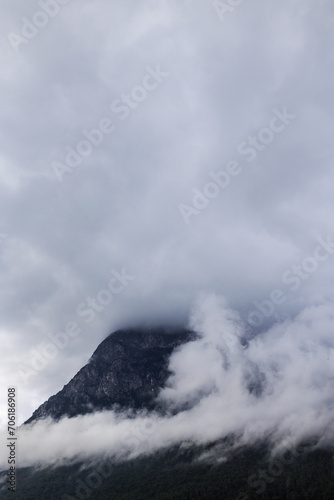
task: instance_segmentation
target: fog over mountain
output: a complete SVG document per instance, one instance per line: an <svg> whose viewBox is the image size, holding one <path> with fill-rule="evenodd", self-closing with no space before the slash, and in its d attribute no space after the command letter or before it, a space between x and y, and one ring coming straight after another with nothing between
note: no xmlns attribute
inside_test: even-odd
<svg viewBox="0 0 334 500"><path fill-rule="evenodd" d="M333 43L334 5L330 0L234 2L196 1L58 1L54 12L42 2L17 0L0 5L0 65L1 125L0 182L1 348L0 387L17 387L19 424L28 419L36 408L61 389L84 366L101 341L118 328L164 325L190 327L202 335L176 352L169 362L174 374L158 396L175 410L185 404L188 410L164 417L143 413L132 420L109 411L65 420L56 425L44 421L20 433L20 460L24 463L114 450L119 455L155 449L180 440L206 441L234 432L240 442L251 442L259 436L269 436L278 447L312 434L330 442L333 436L333 259L334 247L333 208ZM0 429L6 424L6 389L0 395ZM124 439L138 427L146 429L141 440Z"/></svg>
<svg viewBox="0 0 334 500"><path fill-rule="evenodd" d="M40 414L38 420L20 429L18 435L20 446L20 462L22 466L49 463L55 464L92 458L97 455L119 459L131 458L181 443L205 444L233 435L234 445L253 444L260 440L269 440L277 451L288 449L312 437L317 445L323 446L334 443L333 392L334 369L331 360L334 348L333 334L334 308L330 305L307 308L294 320L277 325L254 339L246 346L240 342L244 332L239 316L227 307L223 298L212 295L200 299L192 314L190 326L199 333L199 337L178 347L172 355L169 367L173 373L155 400L170 410L166 413L160 411L134 410L99 411L71 418L63 417L57 422ZM2 453L0 467L6 463L5 453Z"/></svg>

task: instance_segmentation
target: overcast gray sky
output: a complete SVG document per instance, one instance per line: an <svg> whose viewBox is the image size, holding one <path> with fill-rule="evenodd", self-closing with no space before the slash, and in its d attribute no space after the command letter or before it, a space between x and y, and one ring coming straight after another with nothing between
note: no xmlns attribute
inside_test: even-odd
<svg viewBox="0 0 334 500"><path fill-rule="evenodd" d="M331 307L333 300L334 257L333 198L333 60L334 6L330 0L253 0L225 10L212 0L137 1L73 0L41 7L43 2L16 0L0 3L0 85L1 107L0 159L1 353L0 378L1 426L5 421L6 386L18 386L20 422L29 417L36 407L61 388L86 363L96 346L115 328L144 323L187 323L193 306L202 292L221 295L241 316L250 331L285 318L294 318L309 306Z"/></svg>

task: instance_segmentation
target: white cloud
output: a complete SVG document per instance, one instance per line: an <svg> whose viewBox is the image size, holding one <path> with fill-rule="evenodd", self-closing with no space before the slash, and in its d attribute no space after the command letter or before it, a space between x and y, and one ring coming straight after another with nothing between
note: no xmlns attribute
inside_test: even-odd
<svg viewBox="0 0 334 500"><path fill-rule="evenodd" d="M244 2L221 22L210 2L173 0L140 4L133 0L120 2L72 0L16 54L7 38L7 32L21 32L22 17L32 18L39 4L17 0L0 6L0 90L3 100L1 117L0 202L0 233L9 235L0 245L0 312L2 321L1 386L19 386L19 423L27 419L38 405L60 389L82 367L101 340L117 327L154 322L186 323L194 300L201 290L211 290L226 297L229 303L244 318L254 307L253 301L266 299L271 291L280 286L282 273L313 253L317 235L333 234L333 140L332 2L324 0L320 10L316 1ZM60 185L52 172L52 161L62 161L66 146L75 146L82 137L82 129L91 129L106 116L115 118L118 128ZM293 318L305 308L325 301L333 302L333 261L329 259L278 309L270 320ZM193 190L207 184L210 171L220 170L232 159L239 160L243 170L188 227L179 213L178 204L187 202ZM95 295L106 285L111 269L124 267L137 279L88 326L76 314L76 305ZM22 366L28 368L33 350L49 339L48 334L62 332L69 321L78 321L82 333L24 385L20 376ZM148 66L158 65L171 75L123 122L112 113L111 103L143 81ZM237 146L269 123L273 109L285 107L297 117L251 162L237 152ZM210 366L202 389L207 391L217 375ZM5 422L6 404L4 390L0 396L1 420Z"/></svg>
<svg viewBox="0 0 334 500"><path fill-rule="evenodd" d="M170 369L174 372L159 397L160 401L167 403L169 411L183 405L183 410L176 414L170 413L165 416L148 412L118 414L108 411L68 419L64 418L58 423L45 420L20 429L18 433L19 460L21 466L37 463L58 463L62 460L88 459L96 455L112 456L117 459L133 457L183 442L206 443L231 434L236 435L236 444L252 443L259 439L269 438L277 448L295 445L303 439L315 436L322 443L334 442L333 396L334 364L334 342L331 334L334 322L334 305L330 304L305 309L296 319L275 326L250 341L247 348L240 343L241 325L237 314L228 308L223 298L213 295L203 295L194 308L191 324L199 334L199 338L182 346L171 356ZM0 465L6 464L5 452L3 447Z"/></svg>

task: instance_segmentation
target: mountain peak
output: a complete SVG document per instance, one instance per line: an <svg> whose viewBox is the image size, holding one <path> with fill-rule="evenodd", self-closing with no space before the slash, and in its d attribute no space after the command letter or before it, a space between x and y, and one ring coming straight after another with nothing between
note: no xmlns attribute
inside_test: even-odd
<svg viewBox="0 0 334 500"><path fill-rule="evenodd" d="M136 409L145 408L154 409L154 400L170 375L168 368L169 357L178 346L196 337L192 331L186 329L158 327L156 328L134 328L119 330L109 335L96 349L88 362L72 379L62 390L42 404L25 423L29 423L49 416L58 421L63 416L72 417L89 413L100 410L121 409L129 408Z"/></svg>

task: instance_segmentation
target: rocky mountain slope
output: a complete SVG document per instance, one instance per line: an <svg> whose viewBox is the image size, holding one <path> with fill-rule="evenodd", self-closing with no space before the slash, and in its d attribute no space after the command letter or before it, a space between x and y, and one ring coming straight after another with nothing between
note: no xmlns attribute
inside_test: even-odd
<svg viewBox="0 0 334 500"><path fill-rule="evenodd" d="M108 336L98 347L93 354L88 364L83 367L63 389L40 406L25 423L29 423L50 416L56 420L66 415L71 417L88 413L93 411L118 407L123 408L129 407L134 409L145 408L152 409L154 405L154 399L170 374L168 370L168 359L175 348L195 337L193 332L183 329L173 329L156 328L152 329L136 329L120 330Z"/></svg>
<svg viewBox="0 0 334 500"><path fill-rule="evenodd" d="M127 500L169 500L173 499L186 500L190 498L205 500L246 500L255 497L259 499L330 500L334 498L334 448L315 449L311 440L288 452L283 456L272 456L270 444L264 441L251 446L230 447L229 438L200 445L181 444L151 454L124 461L100 456L86 462L61 462L56 466L19 467L17 471L18 487L14 497L18 500L65 500L83 498ZM56 420L66 415L71 417L97 410L115 408L156 409L155 398L169 377L168 365L170 356L179 346L196 338L196 334L188 330L156 328L120 330L110 335L98 346L87 365L83 367L63 389L40 406L26 423L50 416ZM6 486L7 471L0 471L0 498L6 500L14 495Z"/></svg>

